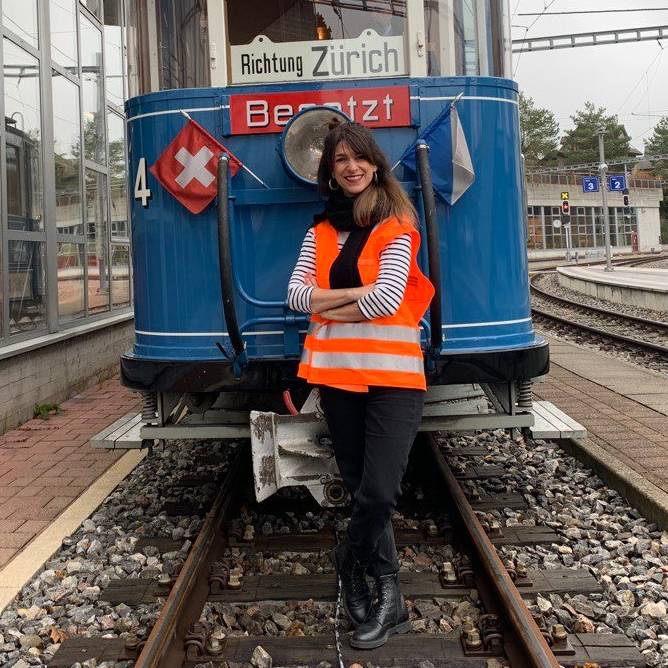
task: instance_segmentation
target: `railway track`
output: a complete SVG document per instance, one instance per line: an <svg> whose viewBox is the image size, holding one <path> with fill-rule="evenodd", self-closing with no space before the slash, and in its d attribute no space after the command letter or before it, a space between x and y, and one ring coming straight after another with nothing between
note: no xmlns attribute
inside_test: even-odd
<svg viewBox="0 0 668 668"><path fill-rule="evenodd" d="M468 497L465 491L472 481L502 479L504 467L485 465L486 448L458 448L448 457L436 436L421 436L415 447L411 466L418 474L425 491L416 502L417 519L396 529L398 546L430 546L455 556L442 563L438 573L430 571L402 573L402 588L414 607L427 617L435 602L477 600L480 614L462 620L460 627L443 633L412 633L392 637L385 646L371 651L353 651L343 642L342 659L345 666L357 661L374 665L413 666L428 660L436 667L455 666L460 668L580 666L646 666L643 657L624 635L568 634L560 625L549 629L529 611L526 602L540 595L601 592L600 586L589 572L567 569L526 571L519 563L503 562L495 549L500 546L553 544L562 540L549 526L502 527L487 514L495 509L527 507L521 495L495 494ZM175 581L112 581L102 597L128 606L164 598L162 611L145 643L135 638L77 638L65 641L48 666L62 668L87 659L130 662L136 668L217 667L233 664L269 665L265 650L277 666L337 664L338 659L331 619L335 615L336 585L332 571L305 575L263 575L236 567L241 554L279 555L283 553L308 552L326 553L337 541L332 527L301 533L264 535L253 529L241 494L250 478L247 470L248 452L242 449L236 462L229 469L187 559ZM312 606L314 600L331 607L326 615L327 634L301 635L291 626L279 637L266 633L266 627L256 624L251 635L224 634L202 620L205 606L247 606L247 615L269 600L275 607L282 604ZM276 501L304 513L303 501ZM280 613L271 617L280 623L287 616ZM341 619L339 628L345 631L348 623ZM237 562L228 559L231 550Z"/></svg>
<svg viewBox="0 0 668 668"><path fill-rule="evenodd" d="M596 336L603 340L621 344L634 350L657 355L662 359L668 359L668 323L622 313L608 309L580 303L551 293L536 286L540 273L531 277L532 312L539 322L556 323L571 329L583 331Z"/></svg>

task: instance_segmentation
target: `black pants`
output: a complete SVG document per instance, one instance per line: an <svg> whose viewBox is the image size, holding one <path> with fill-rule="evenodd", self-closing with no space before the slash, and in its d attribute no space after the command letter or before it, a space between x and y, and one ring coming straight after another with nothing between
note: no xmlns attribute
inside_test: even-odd
<svg viewBox="0 0 668 668"><path fill-rule="evenodd" d="M368 393L359 393L320 386L321 405L331 433L336 459L345 485L352 497L352 510L348 533L349 544L358 560L369 562L369 572L375 576L396 572L399 568L391 518L401 491L401 483L406 467L410 450L420 425L425 392L420 390L378 387L370 387Z"/></svg>

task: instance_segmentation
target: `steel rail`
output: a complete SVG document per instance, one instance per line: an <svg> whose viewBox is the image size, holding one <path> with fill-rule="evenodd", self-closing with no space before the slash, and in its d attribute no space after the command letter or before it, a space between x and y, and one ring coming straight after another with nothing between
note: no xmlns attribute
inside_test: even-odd
<svg viewBox="0 0 668 668"><path fill-rule="evenodd" d="M660 354L668 358L668 347L637 339L605 330L575 322L562 317L540 310L532 306L532 313L550 320L552 320L576 329L580 329L596 335L619 341L625 343Z"/></svg>
<svg viewBox="0 0 668 668"><path fill-rule="evenodd" d="M422 437L427 439L437 466L473 546L475 552L484 570L490 585L498 599L516 638L529 663L523 664L523 668L559 668L559 662L551 650L511 578L508 572L459 484L444 458L433 435Z"/></svg>
<svg viewBox="0 0 668 668"><path fill-rule="evenodd" d="M660 254L655 255L655 256L636 258L613 259L612 261L614 266L629 266L646 264L652 262L666 260L668 260L668 255ZM579 262L575 265L565 265L559 264L560 261L554 261L557 263L550 267L546 267L539 269L533 269L529 266L529 273L533 274L550 271L560 266L577 266L581 267L586 266L598 265L602 264L602 260L599 259L593 260ZM537 258L534 262L540 262Z"/></svg>
<svg viewBox="0 0 668 668"><path fill-rule="evenodd" d="M582 304L560 296L555 295L534 284L538 275L533 275L530 280L532 291L544 298L565 304L570 307L614 317L620 320L626 321L633 324L640 324L655 327L662 330L668 335L668 322L664 322L617 312L613 310L600 307Z"/></svg>
<svg viewBox="0 0 668 668"><path fill-rule="evenodd" d="M135 663L133 668L181 668L185 658L184 637L189 625L199 619L208 591L206 577L211 558L222 546L223 538L221 528L231 508L235 493L242 477L242 469L248 456L247 448L241 447L222 484L211 509L207 514L203 525L164 604L159 617L154 626Z"/></svg>

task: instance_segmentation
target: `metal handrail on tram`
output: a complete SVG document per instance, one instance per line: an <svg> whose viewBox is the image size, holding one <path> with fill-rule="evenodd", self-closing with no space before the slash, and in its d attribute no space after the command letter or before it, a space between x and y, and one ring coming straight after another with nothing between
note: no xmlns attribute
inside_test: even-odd
<svg viewBox="0 0 668 668"><path fill-rule="evenodd" d="M436 204L428 156L429 148L427 144L421 141L417 144L416 152L418 172L420 181L426 227L429 273L429 277L435 289L435 293L430 304L430 311L431 339L430 354L433 359L439 356L441 351L443 334L442 329L440 242L438 224L436 216Z"/></svg>
<svg viewBox="0 0 668 668"><path fill-rule="evenodd" d="M220 281L224 316L227 330L234 354L232 358L221 344L217 344L222 353L231 360L235 368L235 374L239 376L246 361L245 343L241 333L237 316L234 295L234 282L230 236L229 193L228 175L229 171L229 157L225 154L221 154L218 163L217 175L218 215L218 247L220 270Z"/></svg>

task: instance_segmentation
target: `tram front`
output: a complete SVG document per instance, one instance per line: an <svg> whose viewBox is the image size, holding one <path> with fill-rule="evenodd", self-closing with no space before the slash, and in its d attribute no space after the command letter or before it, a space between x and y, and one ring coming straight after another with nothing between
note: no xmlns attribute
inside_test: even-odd
<svg viewBox="0 0 668 668"><path fill-rule="evenodd" d="M438 244L430 250L441 270L438 291L439 322L424 321L431 384L471 382L510 384L544 374L548 365L547 345L533 332L530 310L516 83L506 78L510 71L509 3L502 0L315 0L184 0L180 3L127 0L130 98L126 105L128 123L136 338L133 351L122 358L122 383L161 398L160 414L163 421L183 395L191 407L207 407L220 391L277 391L291 384L306 322L286 308L285 290L305 229L323 204L310 179L316 141L304 130L293 149L304 153L304 160L288 160L283 132L296 113L315 106L329 106L372 128L407 191L420 203L419 180L399 159L454 101L470 160L470 175L464 191L437 196L436 217ZM217 157L223 149L231 153L228 189L217 199ZM451 147L430 154L431 170L453 172Z"/></svg>

